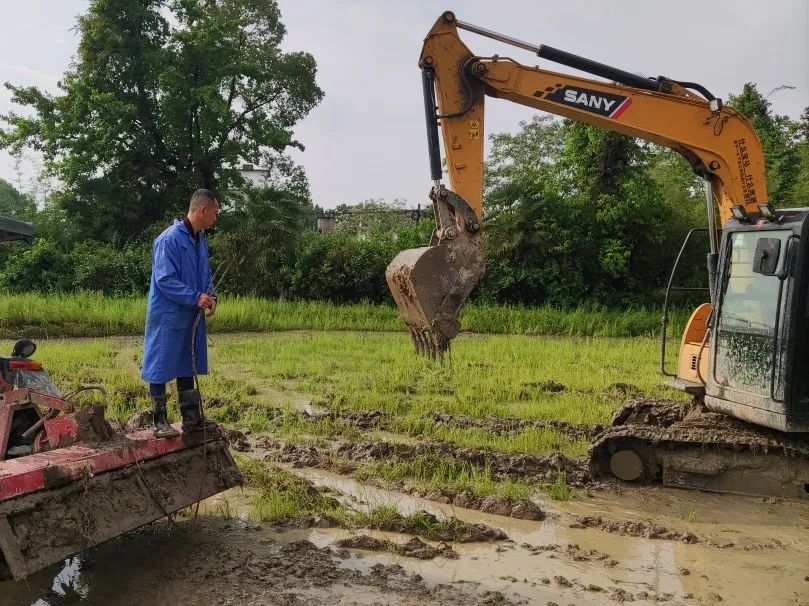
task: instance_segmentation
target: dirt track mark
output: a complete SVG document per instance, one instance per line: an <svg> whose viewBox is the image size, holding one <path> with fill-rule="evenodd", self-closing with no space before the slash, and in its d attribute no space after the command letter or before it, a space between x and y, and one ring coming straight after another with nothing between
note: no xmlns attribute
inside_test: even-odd
<svg viewBox="0 0 809 606"><path fill-rule="evenodd" d="M700 537L691 532L670 530L660 525L649 522L612 520L598 516L587 516L578 518L568 526L575 529L584 529L595 528L610 533L625 536L672 541L690 544L700 544L720 549L737 548L747 551L754 551L772 549L781 550L786 549L786 545L777 539L773 539L764 543L742 545L732 542L717 542L704 537Z"/></svg>
<svg viewBox="0 0 809 606"><path fill-rule="evenodd" d="M605 428L600 425L581 425L555 420L524 419L513 417L495 417L475 418L462 415L453 415L446 413L437 413L423 416L437 425L461 428L480 428L489 430L496 435L512 433L530 428L545 429L553 429L573 439L580 439L590 441ZM301 413L303 417L315 421L326 418L333 420L340 419L361 430L374 429L397 429L391 421L390 415L378 410L366 411L330 411L322 413Z"/></svg>
<svg viewBox="0 0 809 606"><path fill-rule="evenodd" d="M454 517L442 519L428 512L421 510L407 516L398 515L381 520L349 525L345 525L328 515L311 515L286 521L282 526L288 528L331 528L341 526L354 529L361 528L414 535L433 541L464 543L495 542L509 539L507 534L501 530L482 523L469 523Z"/></svg>
<svg viewBox="0 0 809 606"><path fill-rule="evenodd" d="M345 549L361 549L373 551L387 551L399 555L426 560L441 556L450 559L458 559L459 555L447 544L442 542L438 546L434 547L424 542L417 537L413 537L407 543L400 543L379 539L366 535L358 535L353 537L342 539L336 542L336 546Z"/></svg>
<svg viewBox="0 0 809 606"><path fill-rule="evenodd" d="M217 544L217 549L201 548L188 550L188 561L181 567L167 567L167 583L175 585L184 585L186 592L183 599L189 603L213 601L218 604L246 604L250 606L269 604L308 604L326 599L331 603L349 603L351 589L347 591L346 602L336 599L332 592L341 587L355 586L375 589L404 603L411 599L417 603L458 604L514 604L498 592L482 592L478 594L470 584L464 584L462 598L457 586L443 585L428 586L419 576L406 573L401 566L376 564L365 573L338 565L345 556L329 548L319 548L310 542L303 540L285 544L262 538L260 549L232 546L226 543ZM220 524L214 524L214 532L221 531ZM415 542L410 550L417 553Z"/></svg>
<svg viewBox="0 0 809 606"><path fill-rule="evenodd" d="M490 469L494 477L540 482L553 482L559 473L564 471L567 485L579 487L591 484L586 458L572 459L558 452L546 457L523 454L510 454L477 448L458 448L442 442L430 442L415 444L401 444L383 441L369 442L334 442L328 447L308 445L304 446L270 438L261 438L255 443L262 449L275 452L275 456L283 462L301 466L318 467L332 467L335 456L354 464L382 460L411 460L420 456L432 456L469 464L475 467Z"/></svg>
<svg viewBox="0 0 809 606"><path fill-rule="evenodd" d="M530 428L543 429L553 429L573 439L579 439L589 441L604 430L603 425L581 425L555 420L533 420L510 417L497 417L475 418L461 415L455 416L444 413L436 413L430 417L436 424L464 428L481 428L490 430L494 434L507 434Z"/></svg>
<svg viewBox="0 0 809 606"><path fill-rule="evenodd" d="M362 463L380 460L407 460L420 456L429 455L437 458L446 457L478 467L490 469L495 478L514 478L532 481L553 481L560 471L565 472L569 484L580 487L588 480L583 462L569 459L558 453L549 457L536 457L528 455L506 455L485 450L469 449L454 449L448 445L440 443L405 445L385 442L349 443L334 443L329 448L313 445L303 446L264 437L257 441L257 446L265 452L265 458L299 467L309 467L332 470L342 474L354 474ZM469 491L453 492L447 489L424 491L406 485L395 485L386 487L430 500L499 515L531 520L544 520L544 514L536 504L527 500L516 500L494 495L480 497Z"/></svg>

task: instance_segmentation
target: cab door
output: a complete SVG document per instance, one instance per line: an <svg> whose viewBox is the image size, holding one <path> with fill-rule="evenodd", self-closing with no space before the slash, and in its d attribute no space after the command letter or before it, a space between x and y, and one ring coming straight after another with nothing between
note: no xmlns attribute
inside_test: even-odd
<svg viewBox="0 0 809 606"><path fill-rule="evenodd" d="M794 254L790 254L790 247L796 247L798 238L792 230L732 231L725 240L725 262L722 274L719 314L715 324L716 330L714 353L713 379L717 387L737 393L742 401L762 408L782 411L783 407L770 405L771 401L783 401L785 367L783 363L787 342L787 335L783 329L787 318L792 291Z"/></svg>

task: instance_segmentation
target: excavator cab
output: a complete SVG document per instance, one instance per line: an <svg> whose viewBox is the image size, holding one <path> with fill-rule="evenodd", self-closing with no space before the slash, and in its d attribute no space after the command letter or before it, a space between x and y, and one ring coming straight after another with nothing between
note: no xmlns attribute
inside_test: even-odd
<svg viewBox="0 0 809 606"><path fill-rule="evenodd" d="M809 330L807 236L809 209L785 209L770 217L748 217L741 213L726 223L723 232L714 296L717 312L710 317L709 373L705 378L705 402L709 408L753 423L787 432L809 432Z"/></svg>
<svg viewBox="0 0 809 606"><path fill-rule="evenodd" d="M684 250L695 243L694 232L709 230L696 229L689 233L673 269L665 299L660 366L662 373L673 378L668 385L695 395L712 410L760 425L787 432L809 432L809 301L805 234L809 209L799 208L776 211L767 206L767 215L748 216L740 211L724 225L712 272L716 276L709 291L712 302L699 305L688 320L680 344L676 374L667 371L666 364L668 310L672 292L679 290L701 290L673 286Z"/></svg>

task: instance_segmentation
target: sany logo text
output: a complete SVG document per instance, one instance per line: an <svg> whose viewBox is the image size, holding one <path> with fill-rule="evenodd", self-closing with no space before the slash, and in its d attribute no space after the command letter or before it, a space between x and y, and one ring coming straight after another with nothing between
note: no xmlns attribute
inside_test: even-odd
<svg viewBox="0 0 809 606"><path fill-rule="evenodd" d="M602 109L606 112L610 112L616 101L612 100L593 94L588 95L587 93L578 91L573 89L566 89L564 96L564 100L567 102L594 108L598 109Z"/></svg>

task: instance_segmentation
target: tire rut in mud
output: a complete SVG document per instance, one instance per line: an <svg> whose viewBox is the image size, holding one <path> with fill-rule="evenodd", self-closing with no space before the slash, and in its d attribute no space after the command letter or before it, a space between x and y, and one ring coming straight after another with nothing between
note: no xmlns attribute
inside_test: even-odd
<svg viewBox="0 0 809 606"><path fill-rule="evenodd" d="M489 469L495 478L541 482L553 482L560 472L564 472L567 484L576 487L582 487L592 484L585 458L573 459L557 452L545 457L527 454L511 454L480 448L458 448L442 442L428 442L413 444L403 444L384 441L353 442L335 441L328 446L302 445L270 438L262 438L257 441L257 445L268 451L276 451L274 456L283 462L295 465L317 467L331 467L335 458L354 464L384 460L406 461L425 456L465 463L480 469Z"/></svg>
<svg viewBox="0 0 809 606"><path fill-rule="evenodd" d="M442 519L426 511L420 510L406 516L398 514L379 521L353 521L345 523L327 514L306 515L288 519L277 525L279 529L333 528L340 527L350 530L366 529L413 535L429 540L450 543L478 543L508 540L508 535L501 530L482 523L474 523L466 522L455 517L449 517Z"/></svg>
<svg viewBox="0 0 809 606"><path fill-rule="evenodd" d="M555 430L571 439L591 440L605 428L601 425L584 425L555 420L528 419L513 417L496 417L492 416L477 418L464 415L453 415L446 413L435 413L422 416L424 420L434 423L438 426L445 426L464 429L468 428L485 429L496 435L514 433L528 429L550 429ZM330 411L323 413L300 413L302 417L315 421L322 419L341 420L360 430L374 429L389 430L396 430L397 427L391 415L377 410L366 411Z"/></svg>
<svg viewBox="0 0 809 606"><path fill-rule="evenodd" d="M689 544L698 544L720 549L737 548L745 551L774 550L783 550L787 548L785 544L777 539L772 539L763 543L739 544L735 542L721 541L715 541L688 531L674 531L656 523L643 521L618 521L599 516L581 516L567 526L574 529L597 529L612 534L624 536L671 541Z"/></svg>
<svg viewBox="0 0 809 606"><path fill-rule="evenodd" d="M459 555L451 546L443 542L434 547L426 543L417 537L413 537L408 541L403 543L380 539L366 535L357 535L352 537L338 540L335 544L338 548L349 549L359 549L373 551L386 551L398 555L417 558L417 559L428 560L438 557L442 557L450 559L458 559Z"/></svg>
<svg viewBox="0 0 809 606"><path fill-rule="evenodd" d="M350 475L355 473L362 464L377 461L407 461L422 457L451 460L477 468L489 470L495 479L509 479L533 482L553 482L563 472L568 486L581 487L591 485L589 474L584 460L571 459L559 453L546 457L530 455L512 455L481 449L459 449L443 443L398 444L384 441L374 442L333 442L328 445L303 445L262 436L249 447L263 452L266 459L299 467L313 467ZM446 489L421 491L404 483L396 484L387 483L381 486L430 500L499 515L539 521L545 517L537 505L526 499L517 500L495 495L481 497L468 490L454 492Z"/></svg>

